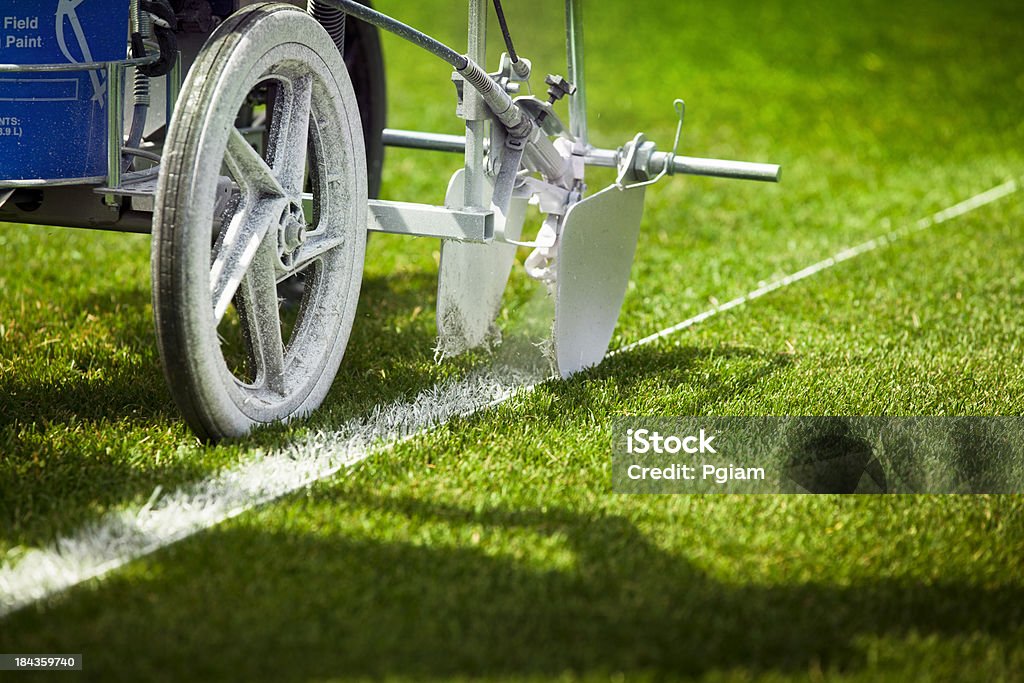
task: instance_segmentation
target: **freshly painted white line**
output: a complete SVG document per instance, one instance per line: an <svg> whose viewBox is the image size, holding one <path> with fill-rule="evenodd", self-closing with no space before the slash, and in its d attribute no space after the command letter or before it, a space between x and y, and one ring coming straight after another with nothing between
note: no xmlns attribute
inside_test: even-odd
<svg viewBox="0 0 1024 683"><path fill-rule="evenodd" d="M610 352L609 356L627 352L649 344L693 326L713 316L749 302L781 288L786 287L862 254L883 247L908 236L965 214L1016 192L1020 188L1015 180L1010 180L932 215L918 220L914 224L897 229L840 251L825 259L796 272L769 282L741 296L703 312L695 316Z"/></svg>
<svg viewBox="0 0 1024 683"><path fill-rule="evenodd" d="M280 450L256 454L254 458L224 470L203 481L165 494L158 488L145 505L112 513L45 548L13 551L0 563L0 617L92 578L96 578L163 547L232 518L252 508L329 477L380 450L420 434L460 416L469 415L510 397L515 388L537 379L518 370L492 370L459 380L438 384L408 401L377 407L366 417L352 421L339 430L313 434Z"/></svg>
<svg viewBox="0 0 1024 683"><path fill-rule="evenodd" d="M136 559L348 468L378 451L436 428L459 416L467 416L508 401L512 396L533 391L545 378L508 368L493 368L459 380L436 385L409 401L376 407L367 417L351 421L339 430L314 434L277 451L257 454L253 459L226 469L208 479L166 494L158 487L145 505L112 513L45 548L11 551L0 565L0 617L91 579L98 578ZM791 285L842 262L995 201L1018 190L1017 182L1010 181L905 227L847 249L799 271L762 285L747 294L609 353L617 355L654 342L776 290Z"/></svg>

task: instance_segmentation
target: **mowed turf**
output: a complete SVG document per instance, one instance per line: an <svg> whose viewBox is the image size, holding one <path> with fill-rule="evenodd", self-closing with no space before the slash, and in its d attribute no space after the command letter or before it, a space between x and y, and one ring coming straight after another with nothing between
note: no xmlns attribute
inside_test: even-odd
<svg viewBox="0 0 1024 683"><path fill-rule="evenodd" d="M610 493L610 424L619 415L728 414L1022 414L1024 378L1020 357L1024 201L1021 193L714 318L664 342L610 359L599 367L378 454L350 472L134 563L109 578L0 621L0 652L84 652L87 675L97 680L221 679L300 680L358 677L574 679L808 677L1016 680L1024 669L1024 504L1019 497L623 497ZM1024 14L1015 3L874 2L850 8L776 2L661 3L590 3L586 25L593 138L614 147L642 129L666 147L673 131L671 100L680 95L689 103L681 153L782 162L785 182L778 187L721 180L676 178L651 189L632 283L613 345L625 344L833 253L1024 174ZM5 225L0 235L0 556L47 543L116 507L145 502L157 485L173 488L294 438L310 427L326 428L489 362L485 354L436 365L432 354L437 242L377 237L371 241L360 311L345 362L328 403L311 421L212 448L197 444L170 405L152 340L147 238ZM392 126L457 132L445 66L390 37L386 39ZM458 158L392 150L386 162L386 197L439 203ZM542 73L563 69L559 2L507 6L519 45ZM462 14L446 6L390 2L381 8L458 46L464 45ZM519 272L502 319L513 330L532 324L540 293Z"/></svg>

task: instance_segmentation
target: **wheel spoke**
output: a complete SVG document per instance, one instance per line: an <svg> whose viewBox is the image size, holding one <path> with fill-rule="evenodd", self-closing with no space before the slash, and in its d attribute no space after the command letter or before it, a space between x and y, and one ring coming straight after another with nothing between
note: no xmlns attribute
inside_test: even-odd
<svg viewBox="0 0 1024 683"><path fill-rule="evenodd" d="M312 77L304 76L290 81L287 87L279 89L272 118L272 132L268 155L275 175L290 197L300 197L304 184L313 88Z"/></svg>
<svg viewBox="0 0 1024 683"><path fill-rule="evenodd" d="M285 395L284 358L284 347L276 285L274 263L277 258L275 245L267 239L259 249L251 267L243 278L237 297L239 313L246 330L251 355L257 366L257 377L262 376L264 386L280 395Z"/></svg>
<svg viewBox="0 0 1024 683"><path fill-rule="evenodd" d="M225 162L231 172L233 177L245 193L254 194L258 196L269 196L286 197L287 193L271 168L255 149L246 140L240 131L232 127L229 137L226 154Z"/></svg>
<svg viewBox="0 0 1024 683"><path fill-rule="evenodd" d="M214 249L215 256L210 273L210 287L215 320L219 323L239 286L270 226L275 224L287 202L284 190L263 158L249 144L237 129L231 129L225 162L241 191L240 204L224 230L220 234Z"/></svg>
<svg viewBox="0 0 1024 683"><path fill-rule="evenodd" d="M280 276L278 280L283 280L289 276L306 268L311 263L331 250L341 246L345 243L345 239L340 236L319 235L311 234L306 240L293 254L292 266L287 273Z"/></svg>
<svg viewBox="0 0 1024 683"><path fill-rule="evenodd" d="M210 286L215 321L219 323L254 259L261 244L265 242L276 251L276 233L271 240L267 236L269 227L275 224L286 203L284 198L243 199L242 204L218 239L215 249L216 256L210 270Z"/></svg>

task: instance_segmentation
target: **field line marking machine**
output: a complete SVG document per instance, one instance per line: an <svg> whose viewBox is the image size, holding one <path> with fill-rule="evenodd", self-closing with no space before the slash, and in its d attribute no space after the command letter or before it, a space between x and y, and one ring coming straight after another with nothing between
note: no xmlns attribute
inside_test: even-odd
<svg viewBox="0 0 1024 683"><path fill-rule="evenodd" d="M588 141L582 0L565 0L566 72L545 76L546 98L532 95L533 63L517 51L500 1L468 0L468 49L463 53L358 0L310 0L306 3L255 3L244 0L17 0L0 8L0 221L150 233L153 304L158 349L172 395L185 420L200 437L211 440L245 435L256 426L306 415L321 405L335 377L353 325L369 231L441 239L436 311L439 351L449 356L489 343L518 247L532 248L524 263L526 274L545 283L554 299L553 362L563 378L600 362L607 351L627 288L648 187L668 176L683 174L778 182L777 165L683 156L677 152L686 105L675 100L678 125L672 149L660 150L640 132L616 149L597 148ZM393 33L452 66L457 116L465 121L465 136L388 129L381 31ZM463 154L464 162L448 180L444 206L376 199L385 145ZM485 70L488 17L493 9L506 47L494 71ZM588 166L615 169L615 183L593 192L584 183ZM529 204L539 208L541 224L524 235ZM567 97L569 118L564 122L553 105Z"/></svg>

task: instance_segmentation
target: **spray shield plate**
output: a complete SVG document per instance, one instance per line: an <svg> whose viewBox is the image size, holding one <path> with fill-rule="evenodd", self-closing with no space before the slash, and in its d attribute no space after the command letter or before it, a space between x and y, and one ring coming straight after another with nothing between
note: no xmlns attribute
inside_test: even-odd
<svg viewBox="0 0 1024 683"><path fill-rule="evenodd" d="M488 343L498 335L494 321L500 311L503 295L516 256L516 245L503 243L502 238L516 240L520 238L527 207L526 199L512 198L506 217L495 211L495 239L488 243L465 243L446 240L442 242L438 281L437 304L438 356L451 357ZM451 178L446 196L445 205L449 208L464 208L464 170L459 169ZM493 189L488 181L485 190L488 203Z"/></svg>
<svg viewBox="0 0 1024 683"><path fill-rule="evenodd" d="M624 188L612 185L572 206L567 214L562 228L558 253L554 333L554 346L558 371L563 378L597 364L603 359L614 330L627 288L638 239L643 207L645 188L637 186Z"/></svg>

